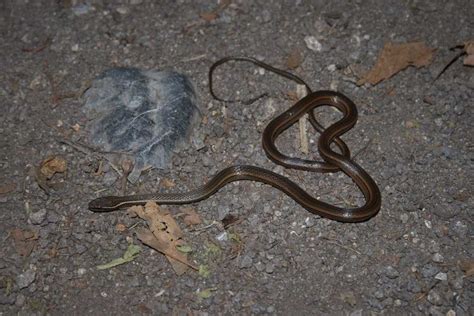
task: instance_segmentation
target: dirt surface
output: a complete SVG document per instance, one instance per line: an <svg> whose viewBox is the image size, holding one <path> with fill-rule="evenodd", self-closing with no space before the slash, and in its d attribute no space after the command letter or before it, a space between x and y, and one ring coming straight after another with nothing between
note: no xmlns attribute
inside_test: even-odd
<svg viewBox="0 0 474 316"><path fill-rule="evenodd" d="M473 304L473 127L474 71L458 60L434 83L435 76L459 51L448 50L473 36L473 1L234 1L221 9L216 1L99 1L11 1L0 2L0 105L0 167L0 310L2 315L128 314L183 315L250 314L308 314L366 315L389 314L473 315ZM216 171L235 163L256 164L286 175L323 200L342 205L363 203L360 194L344 174L318 174L286 170L269 162L260 145L261 132L270 119L293 104L294 83L243 64L224 65L215 75L220 96L253 96L265 90L270 95L250 105L239 104L225 105L210 98L206 73L213 61L228 55L251 55L283 69L296 66L294 72L306 79L314 89L335 89L352 98L359 108L359 122L344 138L358 161L374 178L381 189L383 201L379 215L361 224L344 224L313 216L288 197L268 186L246 181L229 185L211 198L192 206L203 219L202 225L186 226L178 216L185 238L194 249L189 258L196 265L208 265L209 276L190 271L178 277L162 255L141 244L135 237L136 229L146 224L122 211L100 214L87 210L88 201L101 195L120 194L121 179L108 161L77 145L90 144L81 94L95 76L113 66L130 66L148 69L172 69L187 74L195 84L204 119L193 137L193 145L175 155L170 170L149 170L134 184L130 184L127 192L180 191L196 187ZM423 41L436 50L432 64L419 70L412 67L375 86L354 84L374 63L385 42ZM63 157L67 170L48 179L36 176L39 165L49 157ZM143 250L132 262L103 271L95 267L121 256L131 241ZM278 143L284 152L299 155L298 127L290 129ZM224 231L220 220L231 213L239 221ZM320 115L327 124L338 116L329 109ZM288 61L288 56L301 55L302 62ZM310 35L319 41L321 48L313 43L307 43ZM169 210L177 214L184 208L169 206Z"/></svg>

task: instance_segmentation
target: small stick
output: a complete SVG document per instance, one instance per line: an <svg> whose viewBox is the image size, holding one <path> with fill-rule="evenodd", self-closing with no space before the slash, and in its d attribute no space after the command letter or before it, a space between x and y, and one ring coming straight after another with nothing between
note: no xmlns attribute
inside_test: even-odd
<svg viewBox="0 0 474 316"><path fill-rule="evenodd" d="M66 139L57 138L56 140L61 143L68 145L74 149L84 154L94 156L100 159L103 159L107 161L115 172L121 177L123 176L121 171L119 169L112 161L112 159L108 158L106 155L102 154L87 146L70 141Z"/></svg>
<svg viewBox="0 0 474 316"><path fill-rule="evenodd" d="M362 253L353 248L346 246L342 244L331 238L327 237L320 237L323 239L327 240L328 242L336 245L347 250L353 251L359 255L363 254Z"/></svg>
<svg viewBox="0 0 474 316"><path fill-rule="evenodd" d="M129 159L124 159L121 164L121 165L123 172L122 176L121 177L121 193L122 195L126 195L127 183L128 177L134 167L133 161Z"/></svg>
<svg viewBox="0 0 474 316"><path fill-rule="evenodd" d="M370 139L367 143L366 145L365 145L352 156L352 159L355 160L355 158L363 152L368 149L372 142L372 139Z"/></svg>
<svg viewBox="0 0 474 316"><path fill-rule="evenodd" d="M300 149L303 154L308 154L309 152L309 143L307 133L307 126L308 114L305 114L304 116L300 118L299 123L299 131ZM307 90L306 86L302 85L297 85L296 93L299 100L306 96L307 94Z"/></svg>

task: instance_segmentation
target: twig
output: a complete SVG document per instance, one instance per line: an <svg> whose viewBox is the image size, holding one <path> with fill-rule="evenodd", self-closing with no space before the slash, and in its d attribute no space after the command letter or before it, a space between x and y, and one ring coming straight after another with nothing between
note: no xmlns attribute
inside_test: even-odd
<svg viewBox="0 0 474 316"><path fill-rule="evenodd" d="M200 232L208 229L217 224L216 220L215 222L214 220L212 223L206 226L199 228L195 229L189 232L195 233L193 232Z"/></svg>
<svg viewBox="0 0 474 316"><path fill-rule="evenodd" d="M358 255L362 255L362 253L353 248L346 246L338 242L334 239L327 237L324 236L320 238L327 240L328 242L336 245L347 250L353 251L354 252L358 254Z"/></svg>
<svg viewBox="0 0 474 316"><path fill-rule="evenodd" d="M123 177L122 173L119 169L112 161L113 160L109 158L105 155L100 153L89 147L85 145L76 143L68 140L66 139L57 138L56 140L61 143L68 145L74 149L84 154L94 156L100 159L103 159L107 161L115 172L120 176L118 177Z"/></svg>
<svg viewBox="0 0 474 316"><path fill-rule="evenodd" d="M49 37L47 37L39 46L30 48L23 48L22 50L23 52L34 53L38 53L42 51L48 47L51 43L51 38Z"/></svg>
<svg viewBox="0 0 474 316"><path fill-rule="evenodd" d="M372 142L372 139L370 139L365 146L364 146L359 150L352 156L352 159L354 159L363 152L368 149Z"/></svg>
<svg viewBox="0 0 474 316"><path fill-rule="evenodd" d="M412 300L415 302L419 301L426 297L429 293L440 281L438 280L436 280L430 287L419 294Z"/></svg>
<svg viewBox="0 0 474 316"><path fill-rule="evenodd" d="M463 49L463 51L462 51L453 58L439 73L435 78L433 81L433 84L448 68L462 56L467 54L467 52ZM464 45L458 45L449 49L452 50L450 51L461 48L464 48Z"/></svg>
<svg viewBox="0 0 474 316"><path fill-rule="evenodd" d="M309 143L307 133L307 126L308 114L305 114L304 116L299 119L299 131L300 149L303 154L308 154L309 152ZM307 92L306 86L302 85L297 85L297 89L296 93L299 100L306 96Z"/></svg>
<svg viewBox="0 0 474 316"><path fill-rule="evenodd" d="M123 170L123 174L121 177L121 194L124 195L126 194L127 184L127 179L134 167L133 161L129 159L124 159L121 164L122 170Z"/></svg>
<svg viewBox="0 0 474 316"><path fill-rule="evenodd" d="M193 61L200 60L206 58L207 55L206 54L203 54L199 55L192 57L184 59L181 60L182 63L185 63Z"/></svg>

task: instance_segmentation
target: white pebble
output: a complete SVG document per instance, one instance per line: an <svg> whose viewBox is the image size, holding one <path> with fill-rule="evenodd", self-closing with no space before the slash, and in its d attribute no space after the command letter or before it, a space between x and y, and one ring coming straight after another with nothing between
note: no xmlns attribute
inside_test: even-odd
<svg viewBox="0 0 474 316"><path fill-rule="evenodd" d="M442 281L446 281L447 279L447 274L442 272L438 272L440 273L436 274L435 279Z"/></svg>
<svg viewBox="0 0 474 316"><path fill-rule="evenodd" d="M77 270L77 274L80 276L84 275L87 271L85 268L80 268Z"/></svg>
<svg viewBox="0 0 474 316"><path fill-rule="evenodd" d="M320 52L322 49L322 44L313 36L306 36L304 39L305 42L307 47L311 50L313 51Z"/></svg>

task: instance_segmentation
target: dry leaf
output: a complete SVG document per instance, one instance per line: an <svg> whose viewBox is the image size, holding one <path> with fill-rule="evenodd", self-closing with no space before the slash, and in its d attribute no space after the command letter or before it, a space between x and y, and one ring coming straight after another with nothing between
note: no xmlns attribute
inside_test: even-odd
<svg viewBox="0 0 474 316"><path fill-rule="evenodd" d="M6 194L11 192L15 190L16 188L16 184L14 183L6 183L8 184L4 184L0 185L0 194Z"/></svg>
<svg viewBox="0 0 474 316"><path fill-rule="evenodd" d="M474 66L474 40L470 41L465 42L464 47L465 50L467 55L464 59L463 61L464 65L470 66Z"/></svg>
<svg viewBox="0 0 474 316"><path fill-rule="evenodd" d="M214 20L218 17L218 14L216 12L210 11L212 12L205 12L200 14L200 17L205 20L205 21L210 22Z"/></svg>
<svg viewBox="0 0 474 316"><path fill-rule="evenodd" d="M460 267L464 272L466 277L470 277L470 276L474 275L474 261L473 259L469 259L460 262Z"/></svg>
<svg viewBox="0 0 474 316"><path fill-rule="evenodd" d="M176 186L176 185L172 180L167 178L163 178L160 182L160 185L166 188L172 188Z"/></svg>
<svg viewBox="0 0 474 316"><path fill-rule="evenodd" d="M51 179L55 173L62 173L66 171L67 166L66 161L61 157L57 156L53 156L47 158L41 162L40 167L40 173L46 177L46 179Z"/></svg>
<svg viewBox="0 0 474 316"><path fill-rule="evenodd" d="M180 275L187 271L188 267L194 267L188 262L186 253L181 252L176 248L179 246L185 245L185 243L182 239L182 232L174 219L170 213L162 209L154 202L147 202L144 208L142 207L134 207L129 209L130 213L134 213L148 222L149 230L145 229L142 229L137 232L137 237L144 243L165 255L171 264L176 273Z"/></svg>
<svg viewBox="0 0 474 316"><path fill-rule="evenodd" d="M295 48L290 53L287 58L286 64L289 69L295 69L299 67L303 60L303 57L300 51L301 50L299 50Z"/></svg>
<svg viewBox="0 0 474 316"><path fill-rule="evenodd" d="M103 270L112 268L119 265L133 261L139 254L141 252L141 248L138 246L133 244L129 244L129 245L122 257L118 258L115 259L105 264L100 265L96 267L99 270Z"/></svg>
<svg viewBox="0 0 474 316"><path fill-rule="evenodd" d="M182 211L186 214L183 220L185 224L189 226L193 225L197 225L201 223L202 222L199 215L197 213L193 208L186 208Z"/></svg>
<svg viewBox="0 0 474 316"><path fill-rule="evenodd" d="M127 230L127 228L124 224L120 223L117 223L115 228L117 228L115 229L119 232L123 232Z"/></svg>
<svg viewBox="0 0 474 316"><path fill-rule="evenodd" d="M358 81L357 84L361 85L367 82L373 85L375 85L380 82L391 77L402 70L410 66L414 66L418 68L429 65L432 61L434 49L427 47L424 42L414 42L410 43L404 43L400 44L390 43L386 43L376 62L375 66Z"/></svg>
<svg viewBox="0 0 474 316"><path fill-rule="evenodd" d="M10 234L14 240L14 244L16 252L21 256L29 256L36 245L36 240L39 238L35 232L27 230L23 230L19 228L15 228L10 231Z"/></svg>

